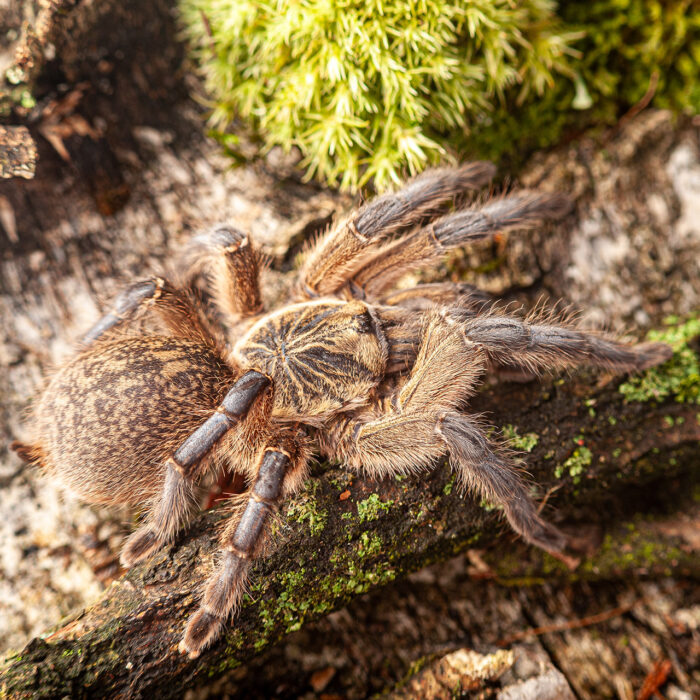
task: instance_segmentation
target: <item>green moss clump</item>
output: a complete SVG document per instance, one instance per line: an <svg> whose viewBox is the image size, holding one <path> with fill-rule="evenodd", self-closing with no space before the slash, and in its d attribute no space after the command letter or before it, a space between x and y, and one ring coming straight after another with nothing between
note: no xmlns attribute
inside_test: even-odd
<svg viewBox="0 0 700 700"><path fill-rule="evenodd" d="M658 96L656 106L696 112L700 109L700 85L697 80L700 63L700 12L696 0L596 0L586 2L579 1L562 3L561 13L567 22L585 32L586 38L582 45L581 73L592 96L600 103L602 98L611 97L630 105L640 102L651 87Z"/></svg>
<svg viewBox="0 0 700 700"><path fill-rule="evenodd" d="M623 113L643 101L678 113L697 114L700 110L700 83L696 80L700 67L700 15L695 0L569 0L560 4L558 12L566 32L580 32L584 37L575 44L579 57L570 62L575 74L573 81L558 76L554 88L537 99L529 98L519 105L509 92L483 127L473 131L461 149L497 160L506 155L516 165L532 150L547 147L560 141L566 129L578 132L585 127L615 124Z"/></svg>
<svg viewBox="0 0 700 700"><path fill-rule="evenodd" d="M331 595L335 598L341 598L364 593L376 586L381 586L396 579L397 571L387 563L379 562L369 569L359 568L352 562L348 562L347 576L340 574L321 582L319 588L324 595Z"/></svg>
<svg viewBox="0 0 700 700"><path fill-rule="evenodd" d="M363 532L360 537L359 544L358 556L361 560L364 559L369 558L381 552L383 548L383 544L381 538L375 533Z"/></svg>
<svg viewBox="0 0 700 700"><path fill-rule="evenodd" d="M599 576L604 572L628 571L633 572L662 569L665 575L670 576L678 562L686 559L681 550L658 538L649 533L646 528L638 529L638 525L644 525L644 521L640 519L634 523L628 523L628 534L621 536L618 532L616 538L607 533L599 550L593 558L582 563L578 573L583 578L591 574Z"/></svg>
<svg viewBox="0 0 700 700"><path fill-rule="evenodd" d="M490 512L503 507L499 506L490 501L486 499L480 499L479 506L487 512Z"/></svg>
<svg viewBox="0 0 700 700"><path fill-rule="evenodd" d="M399 0L388 3L381 0L281 0L271 3L242 0L181 0L181 14L215 102L213 123L222 128L239 115L257 127L267 146L300 147L309 176L316 175L346 189L354 189L371 179L380 190L400 181L404 170L415 173L446 156L446 133L463 135L485 121L508 90L519 103L532 94L539 98L554 85L556 76L574 77L571 62L576 34L565 31L555 13L553 0L473 0L467 4L453 0Z"/></svg>
<svg viewBox="0 0 700 700"><path fill-rule="evenodd" d="M700 316L694 315L682 323L674 315L664 320L668 328L662 331L653 331L648 334L649 340L666 342L672 346L674 353L670 360L662 365L650 369L640 375L631 378L620 386L619 390L627 401L642 402L655 401L660 402L672 396L678 403L691 403L700 404L700 356L689 344L700 335Z"/></svg>
<svg viewBox="0 0 700 700"><path fill-rule="evenodd" d="M328 515L325 511L320 510L315 496L315 492L318 485L316 481L308 481L306 490L303 496L291 502L287 510L287 517L296 522L308 524L311 536L318 536L325 528Z"/></svg>
<svg viewBox="0 0 700 700"><path fill-rule="evenodd" d="M677 536L666 536L663 532L664 520L638 515L631 521L625 522L607 534L600 546L590 557L585 558L574 572L561 561L544 552L530 551L529 557L523 558L522 553L495 551L485 556L486 562L496 573L498 582L508 585L537 585L559 578L571 581L616 579L622 576L664 575L669 576L680 571L698 570L691 552L684 552L678 545L682 539Z"/></svg>
<svg viewBox="0 0 700 700"><path fill-rule="evenodd" d="M556 478L560 478L567 473L572 477L574 484L578 484L582 475L585 471L586 467L592 463L592 453L590 449L584 445L582 437L578 437L573 440L579 445L570 456L563 464L556 467L554 473Z"/></svg>
<svg viewBox="0 0 700 700"><path fill-rule="evenodd" d="M443 493L448 496L452 493L454 486L456 482L456 477L453 473L448 480L443 488Z"/></svg>
<svg viewBox="0 0 700 700"><path fill-rule="evenodd" d="M700 111L700 14L695 0L570 0L559 5L553 0L471 0L468 4L447 0L398 0L389 4L380 0L281 0L271 3L242 0L180 0L182 19L212 97L212 122L231 153L230 135L223 132L235 117L242 117L258 131L266 147L300 148L307 174L352 191L370 180L379 191L400 181L405 171L416 173L430 163L460 155L521 160L529 151L556 143L565 129L613 123L628 109L642 100L692 114Z"/></svg>
<svg viewBox="0 0 700 700"><path fill-rule="evenodd" d="M372 564L359 566L355 561L338 553L334 558L335 572L319 580L314 579L318 572L305 570L277 575L274 584L277 590L275 597L257 600L257 608L261 626L260 635L253 646L259 652L273 641L273 630L282 622L286 633L299 630L308 616L328 613L341 601L347 600L351 596L366 592L372 587L385 584L395 579L398 570L388 564L380 561ZM367 560L371 554L377 554L381 548L381 540L375 535L361 538L359 551L360 559ZM228 636L228 645L233 658L240 645L240 631ZM251 585L251 594L263 594L269 588L270 580ZM309 578L315 581L313 596L309 596ZM251 604L251 597L246 596L246 605ZM237 633L239 640L233 639Z"/></svg>

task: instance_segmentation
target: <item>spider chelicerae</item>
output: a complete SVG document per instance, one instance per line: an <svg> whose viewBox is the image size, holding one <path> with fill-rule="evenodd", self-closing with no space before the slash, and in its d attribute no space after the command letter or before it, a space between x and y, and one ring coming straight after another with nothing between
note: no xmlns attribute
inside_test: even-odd
<svg viewBox="0 0 700 700"><path fill-rule="evenodd" d="M246 477L250 489L221 534L222 557L205 586L198 611L189 620L180 648L193 657L220 635L224 623L240 602L252 560L261 553L275 508L302 487L313 448L371 477L417 472L447 453L463 488L500 506L513 529L527 541L555 554L565 547L565 536L541 517L510 456L488 441L478 422L463 411L489 364L537 371L586 363L619 371L640 370L669 358L670 348L657 342L631 346L576 329L571 324L555 325L533 318L522 320L486 304L483 295L465 284L432 283L396 290L396 284L404 275L433 265L448 251L512 227L525 227L566 214L569 200L557 194L516 192L446 213L446 205L469 190L477 190L493 177L493 165L479 162L426 172L399 191L376 198L330 229L308 250L291 302L271 312L263 311L258 281L261 257L247 235L226 226L192 238L179 259L177 286L157 277L134 283L118 296L111 310L84 337L79 352L54 374L36 405L31 443L15 443L15 449L90 503L147 505L147 516L123 546L122 562L129 567L164 546L185 525L194 508L196 483L224 464ZM136 322L147 314L159 322L155 332ZM202 302L202 287L215 312Z"/></svg>

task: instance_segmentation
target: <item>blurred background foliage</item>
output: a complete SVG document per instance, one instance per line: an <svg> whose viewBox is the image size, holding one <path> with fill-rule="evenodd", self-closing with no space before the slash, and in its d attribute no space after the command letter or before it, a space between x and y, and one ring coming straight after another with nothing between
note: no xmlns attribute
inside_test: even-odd
<svg viewBox="0 0 700 700"><path fill-rule="evenodd" d="M299 147L307 175L351 191L370 182L380 191L440 160L486 157L514 168L532 149L545 147L592 126L614 124L626 110L651 103L680 112L700 112L700 4L695 0L527 0L395 0L181 0L181 16L209 94L213 132L235 153L235 137L229 133L232 122L239 118L257 132L263 149Z"/></svg>

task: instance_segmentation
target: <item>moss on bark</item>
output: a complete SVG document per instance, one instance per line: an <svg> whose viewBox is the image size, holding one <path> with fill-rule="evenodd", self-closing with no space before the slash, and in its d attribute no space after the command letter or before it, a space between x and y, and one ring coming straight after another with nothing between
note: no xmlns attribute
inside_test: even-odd
<svg viewBox="0 0 700 700"><path fill-rule="evenodd" d="M288 505L277 527L274 553L254 565L249 596L224 637L194 662L176 651L187 617L196 608L198 592L211 567L216 547L213 532L225 514L220 510L204 514L180 540L113 584L94 606L65 622L53 633L32 641L21 653L9 659L0 686L4 697L86 697L98 690L103 698L135 693L174 697L198 676L216 676L243 663L289 633L363 593L421 567L474 547L484 548L513 539L493 510L482 507L453 488L449 468L437 468L423 478L391 479L380 482L358 479L349 485L346 471L321 465L312 476L304 493ZM616 382L602 383L584 375L572 382L522 385L504 384L477 397L475 409L492 411L522 434L536 432L539 438L528 459L528 466L543 492L550 491L551 515L565 523L583 520L600 523L601 504L624 502L631 483L639 490L669 477L670 469L693 482L692 467L700 456L700 425L695 418L696 406L668 400L653 407L624 401ZM584 561L573 576L586 577L624 575L645 565L651 574L675 571L696 575L682 550L668 549L661 558L663 544L645 531L621 541L618 527L589 562ZM573 453L582 435L592 459L580 474L557 473L557 467ZM548 555L535 554L541 565L518 580L562 576L562 567ZM613 458L617 444L624 444L624 452ZM594 400L595 416L586 408ZM664 418L674 415L672 428ZM497 556L505 561L503 547ZM351 497L339 498L348 489Z"/></svg>

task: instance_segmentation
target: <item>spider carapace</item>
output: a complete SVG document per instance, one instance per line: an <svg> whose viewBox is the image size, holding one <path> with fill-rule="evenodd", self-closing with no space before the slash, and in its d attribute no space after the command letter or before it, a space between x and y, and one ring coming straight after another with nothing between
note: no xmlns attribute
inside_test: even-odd
<svg viewBox="0 0 700 700"><path fill-rule="evenodd" d="M387 342L376 312L362 301L321 300L293 305L261 318L235 346L234 357L241 366L257 367L270 376L275 387L273 416L296 421L318 422L352 406L363 404L384 375L387 359Z"/></svg>
<svg viewBox="0 0 700 700"><path fill-rule="evenodd" d="M193 237L179 258L177 285L158 277L134 283L118 296L111 310L85 335L77 355L56 372L35 407L31 441L14 444L20 454L40 464L51 476L93 503L144 503L147 516L123 546L122 561L129 567L168 543L189 520L199 479L225 466L244 475L249 486L242 508L233 509L220 539L222 554L203 591L198 611L188 622L180 648L194 658L215 639L242 598L251 562L262 553L274 510L302 486L312 449L373 477L415 473L447 454L463 488L500 506L513 529L531 544L559 553L567 542L561 532L542 518L510 454L488 441L482 424L467 412L469 401L487 368L505 365L532 372L588 364L616 371L640 370L668 359L671 350L664 344L627 345L541 314L522 318L504 312L479 291L465 284L436 283L396 288L403 275L434 265L447 251L513 227L524 228L565 215L569 202L558 194L517 192L450 210L444 205L486 184L494 173L491 164L478 162L424 173L396 193L379 196L326 232L308 251L291 300L277 310L265 314L258 284L259 256L247 235L227 226Z"/></svg>

